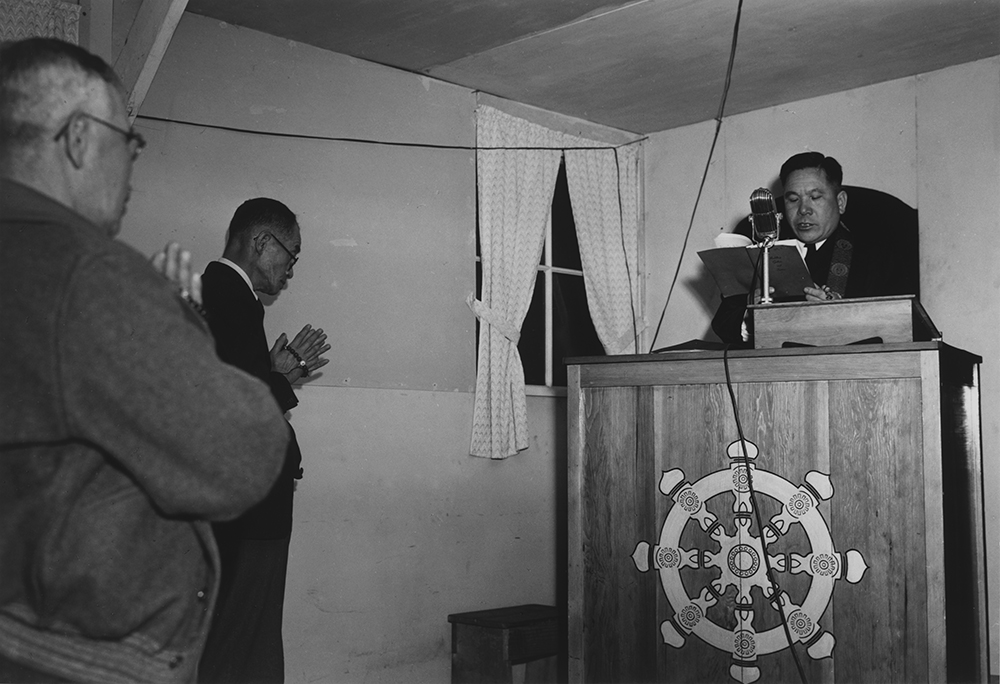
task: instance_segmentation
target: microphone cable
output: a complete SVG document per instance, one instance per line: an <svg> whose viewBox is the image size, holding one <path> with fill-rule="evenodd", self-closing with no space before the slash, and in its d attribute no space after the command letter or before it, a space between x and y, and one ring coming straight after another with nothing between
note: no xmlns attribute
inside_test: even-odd
<svg viewBox="0 0 1000 684"><path fill-rule="evenodd" d="M633 339L634 353L638 354L640 350L639 343L639 334L635 306L635 292L631 270L628 261L629 255L626 243L624 220L624 212L621 188L621 170L618 149L613 149L616 171L616 192L619 214L621 243L626 273L628 281Z"/></svg>
<svg viewBox="0 0 1000 684"><path fill-rule="evenodd" d="M715 118L716 124L707 160L704 168L687 229L685 234L677 264L657 326L650 342L649 354L654 347L681 268L693 225L717 142L721 129L726 102L731 83L732 72L736 53L743 1L739 0L738 4L724 86L717 114Z"/></svg>
<svg viewBox="0 0 1000 684"><path fill-rule="evenodd" d="M807 684L806 675L794 646L784 611L781 604L781 589L774 575L774 571L771 565L764 534L764 530L756 493L753 484L752 471L745 438L740 419L737 402L731 379L728 355L730 344L726 343L723 349L723 356L726 384L733 410L736 427L742 451L742 461L746 472L749 494L760 536L760 540L766 575L772 589L772 597L768 600L778 612L787 643L802 684Z"/></svg>

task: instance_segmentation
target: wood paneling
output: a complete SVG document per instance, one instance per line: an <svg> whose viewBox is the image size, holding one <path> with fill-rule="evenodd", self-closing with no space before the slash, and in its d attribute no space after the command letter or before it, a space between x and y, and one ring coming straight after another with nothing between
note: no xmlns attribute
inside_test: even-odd
<svg viewBox="0 0 1000 684"><path fill-rule="evenodd" d="M791 355L769 356L733 354L730 360L730 373L734 382L778 382L783 381L870 378L915 377L919 375L919 357L915 355L893 355L877 352L851 354L848 363L841 357L826 355ZM605 364L589 366L581 381L582 387L682 384L725 383L725 371L717 353L697 358L672 359L668 364L658 363L655 357L619 365ZM704 363L714 358L715 363Z"/></svg>
<svg viewBox="0 0 1000 684"><path fill-rule="evenodd" d="M940 339L941 335L913 294L859 299L840 299L822 303L806 302L791 302L764 304L750 307L753 316L755 349L779 349L787 342L824 347L850 344L874 338L886 343L896 343Z"/></svg>
<svg viewBox="0 0 1000 684"><path fill-rule="evenodd" d="M584 648L586 652L602 652L610 654L608 658L587 661L586 679L596 681L645 681L644 671L650 671L650 659L655 647L655 633L651 636L634 628L647 621L644 613L655 610L655 593L625 572L632 563L627 553L623 558L611 550L633 545L636 535L647 534L654 523L642 482L649 470L642 462L652 453L649 449L641 449L638 441L638 395L634 390L613 388L595 392L587 406L585 442L594 446L594 457L586 460L583 472L583 547L594 551L585 555L584 570L588 583L600 588L594 592L584 587L587 616L584 628ZM626 629L593 629L586 625L628 625Z"/></svg>
<svg viewBox="0 0 1000 684"><path fill-rule="evenodd" d="M838 588L833 615L837 639L837 653L851 656L835 659L837 681L927 681L927 612L922 469L921 464L921 384L915 380L894 381L851 381L831 384L830 415L830 450L838 456L831 462L831 478L838 491L830 502L831 531L841 550L856 549L862 552L869 566L862 583Z"/></svg>
<svg viewBox="0 0 1000 684"><path fill-rule="evenodd" d="M755 661L742 664L759 668L761 682L798 682L800 666L808 682L928 682L985 678L985 629L978 421L971 418L978 406L974 356L935 344L895 350L728 359L733 383L730 396L722 357L631 357L624 363L571 364L569 486L571 680L594 682L731 682L732 653L684 630L680 648L663 643L661 624L681 622L655 563L643 574L631 559L639 543L650 545L648 559L669 534L660 531L676 503L660 489L660 477L673 470L707 497L702 508L721 523L724 537L714 537L693 519L680 518L679 550L701 560L678 571L686 600L693 601L723 575L714 558L724 541L753 543L783 510L782 487L796 488L822 472L834 489L816 506L829 532L829 540L794 521L767 543L776 581L793 604L803 606L821 594L819 578L782 567L795 554L807 556L831 541L835 553L860 552L869 567L859 583L835 580L829 605L815 618L815 638L827 631L835 640L832 658L813 659L802 642L795 645L798 664L780 640L781 624L757 574L741 580L731 571L702 616L724 633L736 629L738 596L747 591L752 607L752 629L759 648ZM738 440L740 431L760 451L752 461L756 493L744 538L736 522L727 447ZM763 378L769 368L777 379Z"/></svg>

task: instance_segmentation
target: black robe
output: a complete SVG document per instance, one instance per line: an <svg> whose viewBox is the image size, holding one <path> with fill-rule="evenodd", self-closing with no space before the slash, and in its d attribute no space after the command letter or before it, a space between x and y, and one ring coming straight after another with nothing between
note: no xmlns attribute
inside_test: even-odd
<svg viewBox="0 0 1000 684"><path fill-rule="evenodd" d="M812 272L817 285L824 286L837 240L846 229L853 247L845 298L854 298L911 294L919 295L919 245L917 229L917 212L896 198L876 190L844 186L848 193L850 213L844 213L841 225L820 248ZM712 328L722 341L740 345L742 341L741 331L747 304L746 294L723 298L712 321ZM783 219L780 239L796 238L791 228ZM745 220L733 231L750 236L749 222ZM748 322L752 343L752 320Z"/></svg>

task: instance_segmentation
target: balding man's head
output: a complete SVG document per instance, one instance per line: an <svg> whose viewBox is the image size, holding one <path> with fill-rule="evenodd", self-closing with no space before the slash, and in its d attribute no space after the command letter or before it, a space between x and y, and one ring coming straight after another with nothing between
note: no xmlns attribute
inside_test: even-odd
<svg viewBox="0 0 1000 684"><path fill-rule="evenodd" d="M4 161L38 145L43 137L71 113L92 99L101 99L107 86L121 94L122 86L114 71L100 58L77 46L53 39L33 38L0 44L0 158Z"/></svg>
<svg viewBox="0 0 1000 684"><path fill-rule="evenodd" d="M118 230L129 192L132 159L143 142L130 130L125 110L123 88L113 70L101 59L77 46L53 39L34 38L0 45L0 174L28 185L77 211L86 218L114 233Z"/></svg>

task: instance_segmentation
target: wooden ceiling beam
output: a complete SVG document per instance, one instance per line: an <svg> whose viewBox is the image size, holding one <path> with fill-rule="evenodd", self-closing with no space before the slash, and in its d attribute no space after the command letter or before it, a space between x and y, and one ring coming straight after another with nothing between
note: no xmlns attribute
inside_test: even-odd
<svg viewBox="0 0 1000 684"><path fill-rule="evenodd" d="M121 79L128 94L127 111L130 122L134 121L176 28L189 0L143 0L120 54L115 62L114 67Z"/></svg>

